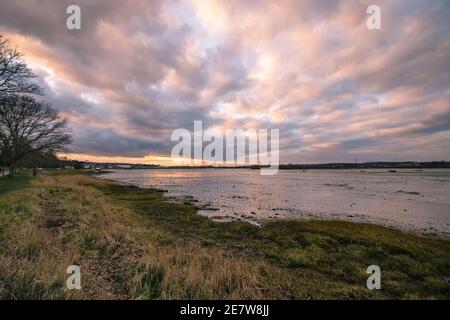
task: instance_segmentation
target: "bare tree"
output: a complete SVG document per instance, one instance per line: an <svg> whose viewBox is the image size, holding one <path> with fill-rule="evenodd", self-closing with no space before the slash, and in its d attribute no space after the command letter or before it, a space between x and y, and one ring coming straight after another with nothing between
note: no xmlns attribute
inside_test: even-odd
<svg viewBox="0 0 450 320"><path fill-rule="evenodd" d="M0 174L2 177L5 176L5 166L6 162L3 152L0 147Z"/></svg>
<svg viewBox="0 0 450 320"><path fill-rule="evenodd" d="M8 48L8 41L3 39L0 34L0 95L19 94L39 94L41 91L37 84L31 80L36 77L23 60L23 55L15 49Z"/></svg>
<svg viewBox="0 0 450 320"><path fill-rule="evenodd" d="M23 55L15 49L8 48L8 41L3 39L0 34L0 159L3 165L8 163L10 176L14 174L16 162L28 156L34 157L38 154L51 153L63 150L71 141L70 131L67 127L67 120L60 118L56 110L49 105L34 99L32 95L41 94L41 88L32 80L37 77L27 66L23 59Z"/></svg>
<svg viewBox="0 0 450 320"><path fill-rule="evenodd" d="M2 156L8 162L10 175L14 174L16 162L26 156L32 154L64 151L66 146L71 143L71 134L70 130L67 126L67 120L60 117L57 111L48 104L41 102L30 96L22 95L9 95L0 97L0 148Z"/></svg>

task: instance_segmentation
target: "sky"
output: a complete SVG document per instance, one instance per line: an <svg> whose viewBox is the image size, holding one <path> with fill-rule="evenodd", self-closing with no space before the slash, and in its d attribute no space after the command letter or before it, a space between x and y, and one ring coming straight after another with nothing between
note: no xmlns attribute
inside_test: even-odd
<svg viewBox="0 0 450 320"><path fill-rule="evenodd" d="M450 160L450 0L349 1L325 0L308 1L296 0L265 1L261 0L187 0L183 1L63 0L0 0L0 34L21 51L45 92L44 98L69 119L74 138L68 157L79 160L169 164L173 143L170 139L172 131L179 128L193 129L194 120L202 121L205 128L229 129L278 128L280 133L280 163L310 163L368 161L417 161ZM81 30L68 30L66 9L72 3L81 7ZM381 7L381 30L368 30L366 8L372 4Z"/></svg>

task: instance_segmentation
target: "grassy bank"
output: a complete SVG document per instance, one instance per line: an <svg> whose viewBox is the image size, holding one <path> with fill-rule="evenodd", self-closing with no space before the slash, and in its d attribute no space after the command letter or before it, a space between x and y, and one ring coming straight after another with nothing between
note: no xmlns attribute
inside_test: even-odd
<svg viewBox="0 0 450 320"><path fill-rule="evenodd" d="M426 237L373 225L334 221L280 221L267 223L261 229L242 222L218 223L197 215L193 203L169 203L159 191L119 185L72 172L70 175L44 175L34 179L26 176L13 179L0 179L0 299L42 298L47 299L88 298L111 299L230 299L309 299L332 298L342 299L389 298L411 299L418 298L450 298L450 240L436 237ZM80 264L82 275L82 290L65 290L67 265ZM366 290L367 267L374 264L380 266L382 273L382 290Z"/></svg>

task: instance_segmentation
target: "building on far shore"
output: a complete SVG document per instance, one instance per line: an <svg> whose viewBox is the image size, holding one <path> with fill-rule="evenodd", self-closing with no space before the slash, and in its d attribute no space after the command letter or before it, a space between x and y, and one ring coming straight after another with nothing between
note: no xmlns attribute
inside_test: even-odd
<svg viewBox="0 0 450 320"><path fill-rule="evenodd" d="M118 164L116 167L119 169L131 169L132 167L131 165L127 164Z"/></svg>

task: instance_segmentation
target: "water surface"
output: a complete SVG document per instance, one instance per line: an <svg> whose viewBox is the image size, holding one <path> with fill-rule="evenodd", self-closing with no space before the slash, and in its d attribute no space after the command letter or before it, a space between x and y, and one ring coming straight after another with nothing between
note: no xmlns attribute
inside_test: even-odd
<svg viewBox="0 0 450 320"><path fill-rule="evenodd" d="M429 169L420 171L408 169L391 172L379 169L357 170L283 170L273 176L261 176L259 170L243 169L151 169L147 170L116 170L101 177L144 187L165 189L170 197L181 197L193 196L204 208L198 212L217 220L227 221L232 220L244 220L255 223L264 219L309 218L340 219L375 223L399 228L440 233L450 233L450 170L442 169Z"/></svg>

